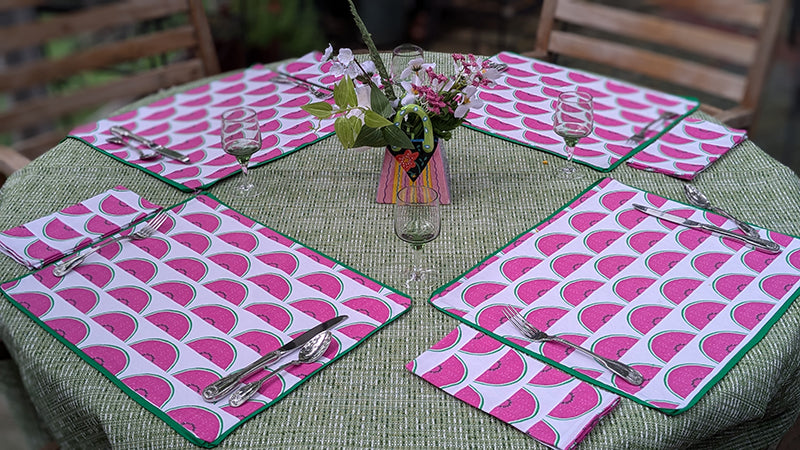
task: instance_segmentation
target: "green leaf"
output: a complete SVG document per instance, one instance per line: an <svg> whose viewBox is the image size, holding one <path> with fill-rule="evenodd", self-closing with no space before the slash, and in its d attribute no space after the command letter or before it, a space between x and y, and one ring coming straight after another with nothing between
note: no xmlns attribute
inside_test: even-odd
<svg viewBox="0 0 800 450"><path fill-rule="evenodd" d="M374 111L370 110L365 111L364 120L366 125L373 128L380 128L388 126L394 126L393 123Z"/></svg>
<svg viewBox="0 0 800 450"><path fill-rule="evenodd" d="M388 142L384 139L383 134L380 129L373 128L368 126L363 126L358 135L354 144L354 147L360 147L364 146L373 147L385 147Z"/></svg>
<svg viewBox="0 0 800 450"><path fill-rule="evenodd" d="M345 148L350 148L354 147L356 137L359 133L362 126L361 121L356 117L348 117L340 116L335 120L334 127L337 137Z"/></svg>
<svg viewBox="0 0 800 450"><path fill-rule="evenodd" d="M335 102L341 109L345 109L349 107L353 107L357 106L357 97L353 81L347 76L334 86L334 98Z"/></svg>
<svg viewBox="0 0 800 450"><path fill-rule="evenodd" d="M413 144L406 134L396 126L392 126L390 127L384 127L380 129L386 141L389 145L395 146L401 148L405 148L409 149L414 148Z"/></svg>
<svg viewBox="0 0 800 450"><path fill-rule="evenodd" d="M317 102L301 106L301 109L316 117L321 119L325 119L331 116L333 111L332 107L329 103L325 102Z"/></svg>
<svg viewBox="0 0 800 450"><path fill-rule="evenodd" d="M390 117L394 115L395 111L391 106L390 102L384 93L377 88L373 87L370 91L370 106L372 110L384 117Z"/></svg>

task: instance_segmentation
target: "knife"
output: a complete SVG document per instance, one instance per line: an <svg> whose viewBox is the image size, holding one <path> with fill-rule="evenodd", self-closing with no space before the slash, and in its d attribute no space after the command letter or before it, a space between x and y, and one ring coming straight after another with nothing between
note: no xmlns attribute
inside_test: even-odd
<svg viewBox="0 0 800 450"><path fill-rule="evenodd" d="M752 237L736 233L707 223L697 222L689 219L685 219L676 215L638 204L633 204L634 208L642 212L655 217L691 228L700 229L715 233L738 240L770 253L780 253L781 247L774 242L756 237Z"/></svg>
<svg viewBox="0 0 800 450"><path fill-rule="evenodd" d="M160 154L179 161L183 163L189 163L189 157L166 147L137 134L126 128L121 126L112 126L110 132L114 135L120 138L130 138L146 146Z"/></svg>
<svg viewBox="0 0 800 450"><path fill-rule="evenodd" d="M204 388L202 392L203 399L208 402L215 402L223 398L235 389L240 383L244 379L263 369L268 365L278 360L287 353L303 345L319 333L330 329L349 317L346 315L341 315L321 323L305 332L282 346L276 350L265 355L245 367L234 372L212 383Z"/></svg>

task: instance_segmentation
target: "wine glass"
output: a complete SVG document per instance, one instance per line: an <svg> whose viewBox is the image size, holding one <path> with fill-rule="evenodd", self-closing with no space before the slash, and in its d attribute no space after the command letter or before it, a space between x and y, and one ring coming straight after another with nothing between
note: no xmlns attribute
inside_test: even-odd
<svg viewBox="0 0 800 450"><path fill-rule="evenodd" d="M248 174L248 164L252 154L260 150L262 145L260 127L257 114L252 108L238 107L223 112L221 118L222 122L221 135L222 148L226 153L235 156L241 167L243 176L239 180L239 184L236 188L239 195L252 195L256 189Z"/></svg>
<svg viewBox="0 0 800 450"><path fill-rule="evenodd" d="M581 138L590 134L593 128L593 99L591 95L585 92L572 91L561 93L558 97L553 118L555 133L564 138L569 163L559 174L560 178L575 179L581 178L583 175L577 171L572 161L575 146Z"/></svg>
<svg viewBox="0 0 800 450"><path fill-rule="evenodd" d="M434 240L439 235L441 226L439 195L437 191L428 187L416 185L412 185L402 189L398 192L394 210L395 214L394 221L394 229L397 236L402 240L412 245L412 262L407 274L406 284L408 288L412 283L426 280L428 275L434 273L433 268L425 267L422 256L423 245Z"/></svg>
<svg viewBox="0 0 800 450"><path fill-rule="evenodd" d="M401 74L409 65L410 61L420 58L423 58L424 54L423 49L416 45L407 43L399 45L393 49L390 65L391 76L393 84L400 84L401 81L406 81L410 80L410 76L401 80Z"/></svg>

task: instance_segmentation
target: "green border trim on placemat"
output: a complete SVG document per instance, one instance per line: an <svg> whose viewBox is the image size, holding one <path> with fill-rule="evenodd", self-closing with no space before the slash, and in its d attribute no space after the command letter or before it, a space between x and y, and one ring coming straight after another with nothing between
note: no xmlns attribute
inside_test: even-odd
<svg viewBox="0 0 800 450"><path fill-rule="evenodd" d="M402 311L396 316L376 328L361 339L352 347L329 361L312 372L293 387L241 420L213 441L209 442L197 437L158 407L149 402L76 346L48 326L40 319L16 301L1 288L2 296L75 354L84 361L97 370L123 391L135 402L162 420L172 429L192 443L205 448L212 448L217 446L230 434L252 418L278 402L303 384L315 374L341 358L359 346L374 334L399 318L410 310L413 303L411 297L400 291L376 280L301 242L273 229L258 221L232 208L210 193L202 192L182 201L163 209L168 211L196 199L202 195L214 200L229 209L277 233L291 241L312 251L368 280L372 281L380 286L409 300L409 306ZM117 234L135 226L150 218L158 212L156 212L121 230ZM29 276L35 276L37 271L0 283L3 284L20 280Z"/></svg>
<svg viewBox="0 0 800 450"><path fill-rule="evenodd" d="M154 172L148 170L141 165L132 162L116 156L104 150L100 149L82 138L74 135L68 135L61 141L71 138L82 142L99 152L150 175L184 192L191 193L198 193L212 186L218 182L226 179L241 172L241 168L238 169L225 176L193 189ZM260 162L248 167L250 169L256 168L277 160L334 135L336 132L330 132L314 140L282 153L275 157ZM186 167L193 167L193 164L185 164Z"/></svg>
<svg viewBox="0 0 800 450"><path fill-rule="evenodd" d="M615 387L601 382L576 370L519 345L458 315L434 304L433 299L438 295L495 256L500 251L548 221L593 189L609 176L597 180L543 220L524 232L520 233L509 241L449 282L435 290L430 296L427 301L431 306L463 323L488 335L500 342L536 359L559 369L579 379L629 399L644 406L657 410L667 415L674 416L686 411L693 406L742 359L745 354L766 336L774 324L779 320L792 304L800 295L800 288L796 289L790 297L783 301L783 304L767 323L743 346L735 352L729 362L722 366L717 366L718 372L701 390L694 394L694 399L681 409L672 409L656 407L630 394ZM655 195L651 192L633 186L629 186L642 192ZM800 238L792 235L787 235L796 239ZM677 201L688 206L688 204Z"/></svg>

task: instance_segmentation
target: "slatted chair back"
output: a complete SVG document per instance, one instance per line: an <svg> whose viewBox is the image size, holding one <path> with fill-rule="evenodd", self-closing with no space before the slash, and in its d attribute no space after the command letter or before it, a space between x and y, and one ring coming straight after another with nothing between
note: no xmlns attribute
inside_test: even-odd
<svg viewBox="0 0 800 450"><path fill-rule="evenodd" d="M219 65L201 0L118 0L74 2L56 2L45 0L3 0L0 4L0 145L6 146L0 153L0 170L6 175L58 143L71 127L97 117L97 109L103 107L109 110L161 89L218 73ZM69 5L60 9L52 5Z"/></svg>
<svg viewBox="0 0 800 450"><path fill-rule="evenodd" d="M637 10L610 5L620 2L579 0L543 0L535 50L525 54L540 58L554 58L562 55L602 67L610 67L624 74L635 74L646 81L650 79L686 88L701 93L702 109L732 126L747 127L751 124L769 71L772 56L788 0L646 0L642 2L624 2L635 6Z"/></svg>

